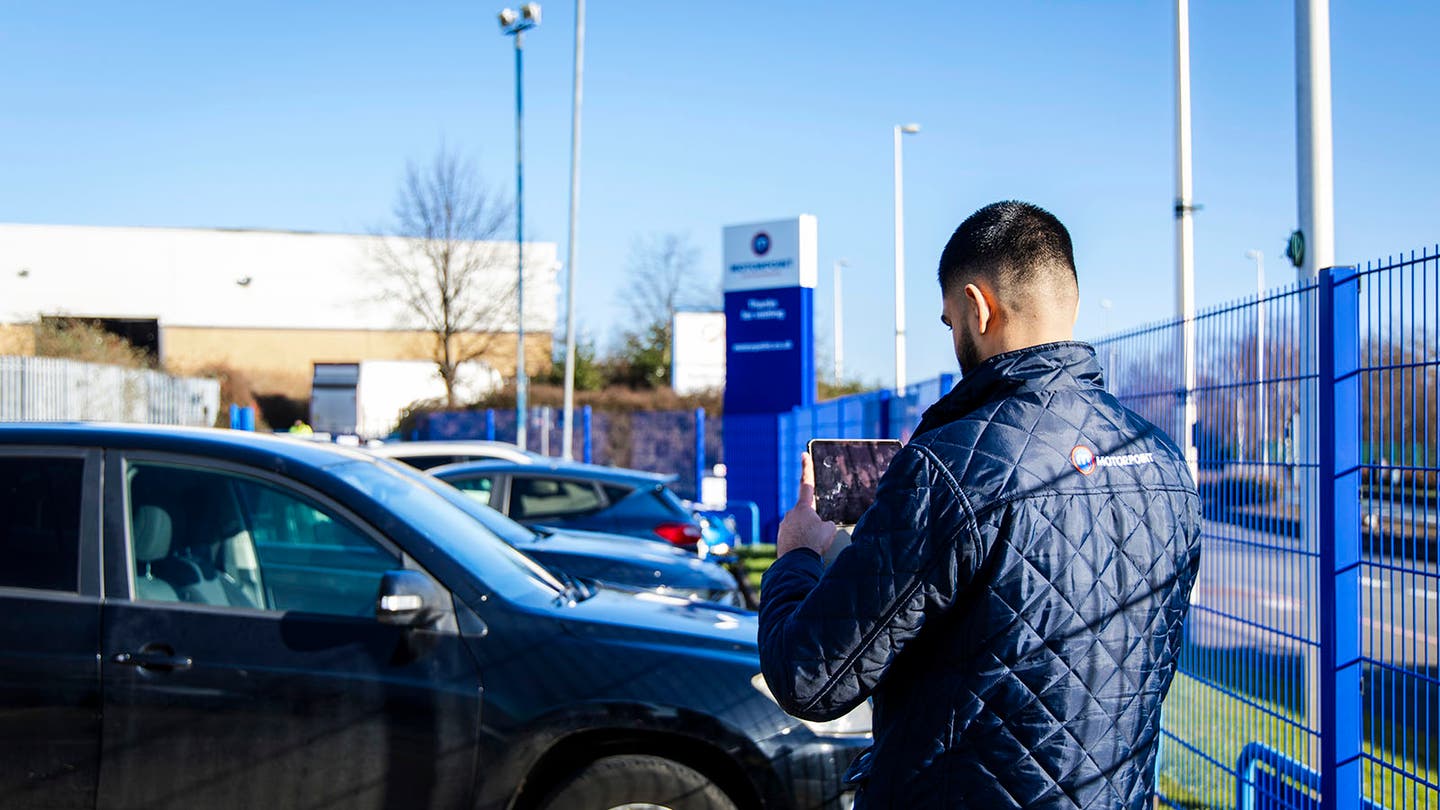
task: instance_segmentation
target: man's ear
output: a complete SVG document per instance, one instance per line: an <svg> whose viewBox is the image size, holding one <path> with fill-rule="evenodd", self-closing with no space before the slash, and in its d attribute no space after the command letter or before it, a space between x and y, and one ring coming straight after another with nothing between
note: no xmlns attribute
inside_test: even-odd
<svg viewBox="0 0 1440 810"><path fill-rule="evenodd" d="M995 311L987 295L976 285L972 283L966 285L963 292L968 306L975 319L977 327L977 334L985 334L992 324L995 316Z"/></svg>

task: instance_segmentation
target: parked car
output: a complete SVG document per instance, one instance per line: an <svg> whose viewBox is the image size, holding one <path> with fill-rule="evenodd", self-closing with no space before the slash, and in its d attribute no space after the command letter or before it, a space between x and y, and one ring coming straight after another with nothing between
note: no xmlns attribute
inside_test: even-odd
<svg viewBox="0 0 1440 810"><path fill-rule="evenodd" d="M676 477L645 472L552 460L543 462L481 461L459 463L432 468L428 472L460 489L486 499L490 506L527 525L609 532L673 545L693 551L704 534L695 515L667 485Z"/></svg>
<svg viewBox="0 0 1440 810"><path fill-rule="evenodd" d="M633 591L648 591L689 599L705 600L738 607L751 607L732 574L714 561L702 559L681 549L659 544L639 544L625 536L595 532L528 527L512 520L474 497L466 497L459 504L475 519L508 544L540 563L553 573L580 577L610 588ZM424 476L419 472L402 467L409 475Z"/></svg>
<svg viewBox="0 0 1440 810"><path fill-rule="evenodd" d="M476 460L500 460L523 463L548 461L547 457L522 449L513 444L499 441L471 440L467 441L414 441L390 442L371 447L370 451L379 456L394 459L421 470L426 470L443 465Z"/></svg>
<svg viewBox="0 0 1440 810"><path fill-rule="evenodd" d="M721 808L840 808L848 801L840 775L869 740L868 708L826 723L796 721L778 709L759 675L753 614L654 594L625 594L563 582L495 536L461 507L465 496L356 451L232 431L80 425L0 425L0 737L0 793L7 807L252 807L609 808L631 805Z"/></svg>

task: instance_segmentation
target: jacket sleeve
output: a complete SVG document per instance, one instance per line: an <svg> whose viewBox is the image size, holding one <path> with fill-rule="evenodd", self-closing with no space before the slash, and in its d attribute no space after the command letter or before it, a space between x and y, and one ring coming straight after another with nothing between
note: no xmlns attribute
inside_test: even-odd
<svg viewBox="0 0 1440 810"><path fill-rule="evenodd" d="M839 717L867 699L894 659L920 631L925 621L945 611L970 580L979 563L980 548L973 514L950 474L928 448L911 444L900 450L880 482L876 501L856 525L851 542L825 571L817 554L800 549L777 560L764 577L759 618L759 646L762 671L770 690L784 710L799 718L822 721Z"/></svg>

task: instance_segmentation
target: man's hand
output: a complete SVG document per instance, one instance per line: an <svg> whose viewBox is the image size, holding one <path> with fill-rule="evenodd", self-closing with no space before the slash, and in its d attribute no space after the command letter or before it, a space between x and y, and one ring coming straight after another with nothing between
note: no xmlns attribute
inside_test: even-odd
<svg viewBox="0 0 1440 810"><path fill-rule="evenodd" d="M821 520L814 508L814 474L813 461L807 452L802 457L802 473L797 504L786 514L778 530L777 547L777 558L797 548L810 548L823 557L833 543L836 533L835 523Z"/></svg>

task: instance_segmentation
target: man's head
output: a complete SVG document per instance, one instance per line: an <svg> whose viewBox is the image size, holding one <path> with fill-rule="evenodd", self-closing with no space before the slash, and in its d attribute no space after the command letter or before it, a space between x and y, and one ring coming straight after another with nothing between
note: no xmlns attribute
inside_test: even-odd
<svg viewBox="0 0 1440 810"><path fill-rule="evenodd" d="M943 300L942 320L952 330L956 355L963 373L968 373L991 356L1012 350L1071 338L1078 309L1078 283L1070 237L1065 227L1052 214L1030 203L1008 201L991 204L972 214L957 228L943 251L938 272Z"/></svg>

